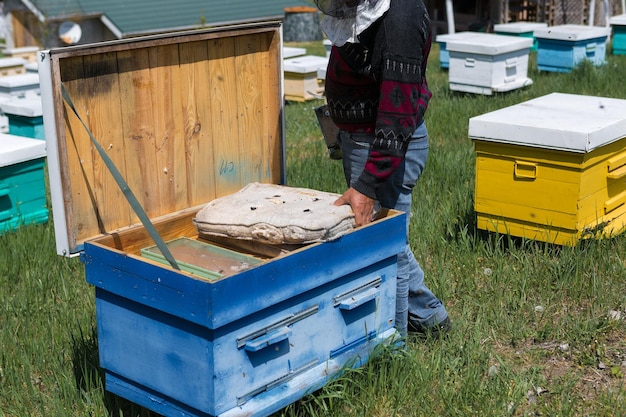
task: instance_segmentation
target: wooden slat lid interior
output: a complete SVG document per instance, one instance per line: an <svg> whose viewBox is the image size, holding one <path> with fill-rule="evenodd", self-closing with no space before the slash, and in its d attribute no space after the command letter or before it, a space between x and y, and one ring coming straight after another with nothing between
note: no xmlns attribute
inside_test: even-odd
<svg viewBox="0 0 626 417"><path fill-rule="evenodd" d="M86 130L61 97L61 83L65 86L79 114L120 171L144 209L152 219L206 203L211 200L236 191L251 182L284 183L283 110L280 25L277 21L139 38L123 41L60 49L48 51L56 138L47 137L48 147L54 146L59 172L50 172L52 193L63 193L52 200L55 217L63 213L67 228L70 253L80 250L83 241L140 223L94 147ZM64 202L54 207L54 201Z"/></svg>

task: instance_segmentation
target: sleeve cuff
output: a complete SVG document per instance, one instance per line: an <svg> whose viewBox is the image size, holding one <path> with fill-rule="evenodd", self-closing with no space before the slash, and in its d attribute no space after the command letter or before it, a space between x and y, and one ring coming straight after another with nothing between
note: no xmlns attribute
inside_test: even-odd
<svg viewBox="0 0 626 417"><path fill-rule="evenodd" d="M373 199L377 199L376 193L377 189L380 185L375 177L371 176L364 172L358 180L350 186L360 193L368 197Z"/></svg>

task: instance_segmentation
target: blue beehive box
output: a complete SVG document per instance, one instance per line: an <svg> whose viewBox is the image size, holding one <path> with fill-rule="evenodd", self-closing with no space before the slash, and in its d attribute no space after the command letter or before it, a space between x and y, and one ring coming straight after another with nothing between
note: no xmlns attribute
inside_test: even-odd
<svg viewBox="0 0 626 417"><path fill-rule="evenodd" d="M626 55L626 13L621 15L611 17L609 21L612 29L612 53L616 55Z"/></svg>
<svg viewBox="0 0 626 417"><path fill-rule="evenodd" d="M528 22L521 21L515 22L497 24L494 25L494 32L497 34L533 38L533 43L530 49L533 52L537 50L538 44L537 40L534 37L534 31L538 29L544 29L548 27L547 23L537 22Z"/></svg>
<svg viewBox="0 0 626 417"><path fill-rule="evenodd" d="M0 109L8 119L8 125L9 133L15 135L28 137L36 139L45 139L41 98L37 97L26 97L14 98L0 103Z"/></svg>
<svg viewBox="0 0 626 417"><path fill-rule="evenodd" d="M586 60L597 66L605 64L607 38L610 33L610 28L569 24L565 25L552 26L534 31L538 43L537 58L538 70L554 72L569 72L582 62Z"/></svg>
<svg viewBox="0 0 626 417"><path fill-rule="evenodd" d="M39 64L57 248L59 255L79 254L85 268L87 282L95 287L99 353L107 390L165 416L266 416L324 385L346 366L360 366L378 345L394 341L396 255L405 245L406 214L392 211L374 222L331 241L287 247L229 239L205 240L191 220L210 201L236 192L251 182L285 184L281 42L281 22L268 22L136 38L111 43L54 49L44 52ZM233 275L206 277L141 255L147 250L154 251L154 240L126 201L92 144L89 134L61 98L62 83L94 137L112 159L164 241L202 241L258 258L259 262Z"/></svg>
<svg viewBox="0 0 626 417"><path fill-rule="evenodd" d="M6 134L0 134L0 235L16 229L23 225L46 222L48 218L48 213L44 175L46 152L45 143L38 140Z"/></svg>

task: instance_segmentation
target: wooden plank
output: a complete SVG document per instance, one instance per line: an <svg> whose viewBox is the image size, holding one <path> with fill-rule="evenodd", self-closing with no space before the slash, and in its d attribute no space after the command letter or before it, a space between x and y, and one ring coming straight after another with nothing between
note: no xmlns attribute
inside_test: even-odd
<svg viewBox="0 0 626 417"><path fill-rule="evenodd" d="M33 14L25 10L19 10L13 9L10 14L11 18L11 24L13 43L15 48L35 45L39 45L39 41L42 37L42 28L41 24Z"/></svg>
<svg viewBox="0 0 626 417"><path fill-rule="evenodd" d="M560 245L574 245L578 238L578 232L570 229L563 229L552 226L549 227L544 225L507 217L500 217L484 216L479 213L477 217L477 228L502 234L507 234L528 239L542 241Z"/></svg>
<svg viewBox="0 0 626 417"><path fill-rule="evenodd" d="M153 103L156 166L157 170L153 174L158 186L161 205L159 211L171 212L188 207L187 187L188 181L185 165L185 143L183 111L181 97L181 84L179 64L179 54L177 45L169 45L149 48L150 70L150 95L153 99L158 98L157 102Z"/></svg>
<svg viewBox="0 0 626 417"><path fill-rule="evenodd" d="M153 245L154 243L151 237L144 227L139 225L126 228L121 228L113 233L92 240L91 242L131 254L138 255L143 248ZM184 210L154 220L153 223L160 236L166 241L181 237L197 238L197 231L192 222L193 217L201 207L195 207Z"/></svg>
<svg viewBox="0 0 626 417"><path fill-rule="evenodd" d="M94 136L121 173L123 177L127 177L125 162L125 154L122 123L122 115L118 104L119 88L117 57L115 53L105 53L97 57L91 56L84 57L85 72L84 79L87 86L87 93L80 99L87 99L87 123ZM133 217L132 211L110 171L95 148L91 148L90 153L82 156L83 160L88 157L92 161L91 172L93 179L91 190L98 208L98 213L102 226L101 232L111 231L120 227L129 225ZM80 138L91 146L90 138Z"/></svg>
<svg viewBox="0 0 626 417"><path fill-rule="evenodd" d="M238 97L239 109L238 118L240 153L244 162L240 164L241 180L242 186L255 181L277 183L281 182L281 166L282 148L280 147L282 126L280 111L279 95L272 93L280 90L280 70L276 64L276 60L271 59L272 53L278 53L272 48L277 48L276 40L268 33L266 36L241 36L236 39L235 49L236 63L238 74Z"/></svg>
<svg viewBox="0 0 626 417"><path fill-rule="evenodd" d="M515 155L503 155L499 156L493 155L487 155L479 153L476 158L476 163L477 171L491 171L511 174L514 180L515 163L521 164L528 163L537 165L537 175L546 180L575 184L579 184L580 180L581 170L570 167L566 167L544 162L540 163L537 159L523 158L519 158Z"/></svg>
<svg viewBox="0 0 626 417"><path fill-rule="evenodd" d="M524 181L512 181L512 172L485 171L481 169L476 172L476 187L475 196L476 204L483 202L491 201L496 206L500 204L508 207L508 210L514 210L509 214L513 217L523 216L525 212L529 210L537 214L534 221L543 222L540 218L544 217L548 219L553 218L554 224L572 228L576 226L561 223L568 221L571 215L576 215L578 198L578 186L574 184L546 179L540 177L534 180ZM478 211L497 214L497 211L486 211L482 209ZM540 213L548 213L545 217Z"/></svg>
<svg viewBox="0 0 626 417"><path fill-rule="evenodd" d="M64 199L67 203L67 224L72 226L67 230L71 241L75 239L81 240L101 232L105 229L101 216L94 190L94 173L92 147L88 134L79 120L75 116L66 103L64 116L67 127L65 131L66 137L60 136L59 155L61 165L68 168L62 180L69 186L64 187ZM74 105L81 117L85 117L89 108L88 97L88 84L83 81L85 77L83 61L82 57L65 59L60 64L60 79L64 84Z"/></svg>
<svg viewBox="0 0 626 417"><path fill-rule="evenodd" d="M568 152L554 150L536 147L516 145L501 142L477 140L473 140L476 152L487 155L502 156L513 156L516 158L525 159L553 165L558 165L567 168L571 168L580 169L584 155L580 153Z"/></svg>
<svg viewBox="0 0 626 417"><path fill-rule="evenodd" d="M582 198L599 192L604 196L599 198L606 201L610 196L620 192L626 188L626 182L609 178L609 171L610 173L609 162L613 156L619 155L626 144L626 138L619 141L596 149L588 154L585 155L584 168L581 174L581 189L580 194Z"/></svg>
<svg viewBox="0 0 626 417"><path fill-rule="evenodd" d="M209 67L210 75L209 94L205 96L207 100L212 100L211 121L212 131L212 140L215 158L212 174L216 179L216 195L221 196L238 191L242 185L241 179L239 146L237 142L238 138L238 107L244 103L238 103L237 87L239 72L236 66L234 57L235 53L235 44L232 38L209 40Z"/></svg>
<svg viewBox="0 0 626 417"><path fill-rule="evenodd" d="M259 174L259 181L274 183L281 183L284 164L282 160L283 154L283 130L281 109L283 97L275 92L281 91L282 73L279 62L271 57L278 55L280 46L278 37L269 33L262 37L256 37L260 41L258 50L255 55L258 67L263 70L256 72L262 74L262 79L256 84L261 87L259 92L262 96L262 103L263 109L258 110L265 116L256 118L263 120L260 129L263 135L262 164L262 170Z"/></svg>
<svg viewBox="0 0 626 417"><path fill-rule="evenodd" d="M266 69L263 64L262 58L259 52L264 48L264 39L260 37L241 36L235 39L235 60L238 73L237 94L238 112L239 118L238 122L239 150L240 155L238 168L241 174L241 184L245 185L251 182L264 181L265 164L270 162L265 143L267 125L262 111L264 104L263 90L267 79Z"/></svg>
<svg viewBox="0 0 626 417"><path fill-rule="evenodd" d="M163 213L161 209L161 198L158 181L153 177L158 170L156 158L156 148L154 111L153 106L161 103L153 103L152 90L150 75L148 50L144 48L131 51L124 51L118 52L120 91L118 104L122 110L122 122L124 134L124 147L126 158L126 172L127 182L149 217L157 216Z"/></svg>
<svg viewBox="0 0 626 417"><path fill-rule="evenodd" d="M215 186L216 177L213 173L214 160L212 140L212 120L210 115L213 110L209 92L210 78L208 56L208 45L206 41L196 41L198 42L181 43L179 47L180 55L180 86L183 109L182 115L185 155L184 161L188 178L187 191L187 205L194 205L209 201L216 197Z"/></svg>
<svg viewBox="0 0 626 417"><path fill-rule="evenodd" d="M268 123L267 130L268 134L269 154L270 167L269 168L271 183L282 183L285 179L285 163L284 147L285 143L283 119L283 108L282 79L283 75L281 61L274 58L276 56L281 56L282 43L279 36L275 33L268 33L269 43L267 52L265 58L268 77L267 87L265 91L266 97L267 107L265 111ZM276 92L281 92L281 94L276 94Z"/></svg>

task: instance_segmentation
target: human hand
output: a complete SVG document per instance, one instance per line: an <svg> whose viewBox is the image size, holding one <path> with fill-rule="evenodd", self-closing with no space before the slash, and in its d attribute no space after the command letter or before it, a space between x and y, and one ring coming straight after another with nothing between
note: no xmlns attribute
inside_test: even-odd
<svg viewBox="0 0 626 417"><path fill-rule="evenodd" d="M355 225L358 227L369 223L372 221L374 212L374 204L375 200L368 197L353 188L349 188L345 193L337 199L334 204L339 206L347 204L351 206L355 216Z"/></svg>

